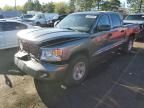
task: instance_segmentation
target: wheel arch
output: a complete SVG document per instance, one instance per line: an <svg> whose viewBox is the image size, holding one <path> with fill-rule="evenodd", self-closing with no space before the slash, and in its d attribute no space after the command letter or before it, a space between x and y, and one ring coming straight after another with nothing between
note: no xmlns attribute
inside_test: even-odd
<svg viewBox="0 0 144 108"><path fill-rule="evenodd" d="M69 57L69 61L70 60L79 55L83 55L86 56L89 60L89 55L90 57L89 52L87 49L83 49L78 51L73 52L73 54Z"/></svg>

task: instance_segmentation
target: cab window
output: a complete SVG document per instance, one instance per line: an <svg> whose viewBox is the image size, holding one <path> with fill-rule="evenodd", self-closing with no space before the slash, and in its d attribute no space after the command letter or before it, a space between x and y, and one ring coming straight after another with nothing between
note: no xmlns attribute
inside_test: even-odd
<svg viewBox="0 0 144 108"><path fill-rule="evenodd" d="M106 15L102 15L99 20L98 22L98 26L101 25L110 25L110 21L108 16Z"/></svg>
<svg viewBox="0 0 144 108"><path fill-rule="evenodd" d="M121 20L119 16L120 15L112 14L109 16L111 17L112 25L113 28L121 27L122 25Z"/></svg>

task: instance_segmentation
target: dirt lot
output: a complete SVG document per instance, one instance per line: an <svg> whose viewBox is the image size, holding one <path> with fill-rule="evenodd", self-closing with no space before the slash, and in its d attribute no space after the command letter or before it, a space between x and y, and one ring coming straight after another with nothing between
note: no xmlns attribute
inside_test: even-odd
<svg viewBox="0 0 144 108"><path fill-rule="evenodd" d="M1 72L0 79L0 108L46 108L46 107L42 102L38 95L34 85L33 80L31 77L27 76L22 76L8 75L11 74L16 74L18 73L14 73L18 71L16 67L14 66L13 61L13 56L17 49L13 48L15 49L9 49L1 51L0 52L0 61L1 59L0 68L0 74Z"/></svg>
<svg viewBox="0 0 144 108"><path fill-rule="evenodd" d="M144 108L144 51L144 43L136 42L134 51L129 55L123 55L119 53L113 55L107 62L97 66L93 69L91 69L88 77L84 83L78 86L72 88L68 88L56 82L49 82L43 81L39 82L35 81L36 89L32 78L27 76L22 76L2 75L5 73L11 73L16 69L11 61L12 60L11 55L17 50L10 51L6 55L4 52L0 52L1 68L0 66L1 71L0 72L3 73L0 77L0 108L48 108L46 107L53 108ZM5 58L9 58L7 62ZM3 66L7 64L6 68ZM45 107L44 102L46 105Z"/></svg>

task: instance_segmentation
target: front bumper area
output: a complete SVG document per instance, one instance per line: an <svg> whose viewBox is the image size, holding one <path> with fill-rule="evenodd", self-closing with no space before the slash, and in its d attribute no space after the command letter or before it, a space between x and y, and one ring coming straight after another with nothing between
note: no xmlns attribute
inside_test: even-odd
<svg viewBox="0 0 144 108"><path fill-rule="evenodd" d="M63 78L67 69L68 65L69 64L59 65L54 64L43 62L39 62L33 59L30 59L26 60L21 58L24 58L20 55L22 55L21 53L23 52L17 52L19 53L15 54L15 61L14 59L15 64L20 70L29 75L37 79L52 80L59 80ZM28 55L23 55L26 56Z"/></svg>

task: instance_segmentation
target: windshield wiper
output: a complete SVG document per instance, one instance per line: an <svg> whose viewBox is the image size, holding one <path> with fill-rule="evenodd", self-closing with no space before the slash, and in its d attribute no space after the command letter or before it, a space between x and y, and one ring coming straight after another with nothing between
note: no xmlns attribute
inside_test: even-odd
<svg viewBox="0 0 144 108"><path fill-rule="evenodd" d="M77 30L70 28L63 28L63 29L74 30L72 31L77 31Z"/></svg>

